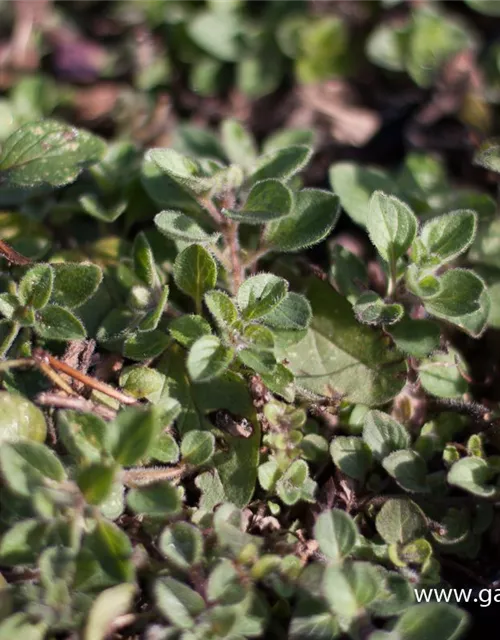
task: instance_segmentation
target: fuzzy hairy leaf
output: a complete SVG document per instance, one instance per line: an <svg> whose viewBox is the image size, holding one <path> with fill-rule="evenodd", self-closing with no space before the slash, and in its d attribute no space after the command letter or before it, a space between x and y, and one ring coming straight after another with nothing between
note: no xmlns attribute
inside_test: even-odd
<svg viewBox="0 0 500 640"><path fill-rule="evenodd" d="M403 426L389 415L381 411L375 410L371 410L366 415L364 420L363 435L363 439L369 446L374 457L378 460L382 460L392 452L409 447L410 443L410 438L409 434Z"/></svg>
<svg viewBox="0 0 500 640"><path fill-rule="evenodd" d="M222 209L222 213L231 219L248 224L257 225L267 223L287 216L292 212L293 196L291 190L278 180L272 179L268 179L256 183L251 189L245 202L241 209L235 210Z"/></svg>
<svg viewBox="0 0 500 640"><path fill-rule="evenodd" d="M52 265L55 275L52 296L53 302L71 309L79 307L89 300L97 290L102 280L102 270L96 264L74 263L63 263Z"/></svg>
<svg viewBox="0 0 500 640"><path fill-rule="evenodd" d="M206 382L221 375L228 367L233 357L233 352L222 344L220 340L217 336L209 335L204 335L193 343L188 354L187 367L191 379L195 382Z"/></svg>
<svg viewBox="0 0 500 640"><path fill-rule="evenodd" d="M393 263L406 252L414 240L417 229L417 220L410 208L396 197L387 195L380 191L376 191L370 201L370 212L367 222L367 229L372 242L386 262Z"/></svg>
<svg viewBox="0 0 500 640"><path fill-rule="evenodd" d="M208 233L194 220L190 217L179 211L162 211L155 216L154 222L158 230L164 235L172 239L191 243L206 244L215 243L221 235L218 233Z"/></svg>
<svg viewBox="0 0 500 640"><path fill-rule="evenodd" d="M395 634L395 637L402 638L406 640L455 640L463 635L468 626L469 616L466 611L450 604L444 603L421 603L408 608L397 621L391 633Z"/></svg>
<svg viewBox="0 0 500 640"><path fill-rule="evenodd" d="M106 150L106 143L100 138L87 132L53 120L43 121L25 124L9 137L3 145L0 157L0 173L10 185L21 187L33 187L45 184L55 187L59 187L74 181L83 169L95 163L103 157Z"/></svg>
<svg viewBox="0 0 500 640"><path fill-rule="evenodd" d="M435 260L439 264L451 261L465 251L472 243L476 234L477 224L477 215L472 211L462 210L453 212L434 218L425 224L420 234L420 239L426 249L428 257Z"/></svg>
<svg viewBox="0 0 500 640"><path fill-rule="evenodd" d="M237 295L237 304L243 316L246 320L253 320L262 317L277 307L283 300L287 294L288 286L288 282L284 279L271 274L262 273L246 279L239 288Z"/></svg>
<svg viewBox="0 0 500 640"><path fill-rule="evenodd" d="M38 311L36 315L35 328L38 335L46 339L59 340L78 340L86 337L86 331L80 320L69 310L61 306L51 304Z"/></svg>
<svg viewBox="0 0 500 640"><path fill-rule="evenodd" d="M408 498L391 498L385 502L377 515L375 524L378 532L385 542L390 543L397 543L404 544L410 542L424 534L427 528L427 520L423 512L418 505Z"/></svg>
<svg viewBox="0 0 500 640"><path fill-rule="evenodd" d="M404 313L404 309L402 305L397 303L387 304L377 293L368 290L360 295L353 306L353 309L357 319L364 324L375 325L391 325L400 321Z"/></svg>
<svg viewBox="0 0 500 640"><path fill-rule="evenodd" d="M480 299L485 290L485 284L474 272L463 269L452 269L444 273L439 279L439 291L431 296L424 297L424 304L427 311L434 316L452 321L456 317L464 316L472 313L476 311L480 308Z"/></svg>
<svg viewBox="0 0 500 640"><path fill-rule="evenodd" d="M338 197L330 192L314 189L304 189L296 194L291 213L281 220L271 223L266 227L265 240L266 244L281 251L290 252L297 251L311 246L323 240L331 231L335 225L340 214L340 205Z"/></svg>
<svg viewBox="0 0 500 640"><path fill-rule="evenodd" d="M297 173L302 170L309 161L312 155L312 149L304 145L297 145L273 150L260 157L255 170L251 175L250 180L252 184L263 180L272 179L287 180Z"/></svg>
<svg viewBox="0 0 500 640"><path fill-rule="evenodd" d="M19 284L18 294L21 304L31 306L36 309L40 309L46 306L51 296L54 279L54 272L50 265L42 264L38 264L33 267L24 275Z"/></svg>
<svg viewBox="0 0 500 640"><path fill-rule="evenodd" d="M177 285L182 291L191 297L200 304L205 292L215 287L217 279L217 265L211 254L199 244L194 244L189 246L179 253L174 264L174 278Z"/></svg>

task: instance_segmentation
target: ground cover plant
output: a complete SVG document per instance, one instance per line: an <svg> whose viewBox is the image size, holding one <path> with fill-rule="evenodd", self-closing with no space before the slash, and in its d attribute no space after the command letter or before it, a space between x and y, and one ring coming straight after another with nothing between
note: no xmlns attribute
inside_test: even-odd
<svg viewBox="0 0 500 640"><path fill-rule="evenodd" d="M12 3L0 9L13 31L1 64L0 185L0 638L128 638L196 640L259 638L386 640L454 639L477 635L479 611L460 602L418 601L418 593L444 588L468 588L480 603L497 603L500 476L498 371L500 314L500 250L496 193L500 163L495 110L498 88L496 2L434 3L315 3L173 2L107 3L97 19L94 3ZM91 39L104 34L104 48ZM21 39L28 22L32 38Z"/></svg>

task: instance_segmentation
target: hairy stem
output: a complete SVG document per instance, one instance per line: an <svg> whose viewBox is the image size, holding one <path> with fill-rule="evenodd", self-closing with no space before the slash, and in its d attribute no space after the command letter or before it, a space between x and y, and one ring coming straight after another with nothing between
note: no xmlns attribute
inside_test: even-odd
<svg viewBox="0 0 500 640"><path fill-rule="evenodd" d="M244 279L245 273L245 269L240 259L240 250L238 234L238 223L232 221L227 224L225 235L230 257L231 267L231 286L233 294L236 294Z"/></svg>

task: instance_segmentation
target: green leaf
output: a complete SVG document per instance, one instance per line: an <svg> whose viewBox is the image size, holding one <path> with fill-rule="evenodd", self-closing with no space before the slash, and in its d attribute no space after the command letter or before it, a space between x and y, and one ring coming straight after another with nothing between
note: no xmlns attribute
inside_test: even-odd
<svg viewBox="0 0 500 640"><path fill-rule="evenodd" d="M239 59L244 51L244 44L243 40L244 30L241 20L235 12L227 11L198 11L194 18L188 22L188 32L193 41L202 49L219 60L233 62Z"/></svg>
<svg viewBox="0 0 500 640"><path fill-rule="evenodd" d="M397 621L391 633L396 638L404 638L404 640L456 640L464 635L469 623L469 616L467 612L455 606L445 603L421 603L408 608Z"/></svg>
<svg viewBox="0 0 500 640"><path fill-rule="evenodd" d="M15 295L8 293L0 293L0 312L4 317L8 319L12 319L18 308L20 303L18 299Z"/></svg>
<svg viewBox="0 0 500 640"><path fill-rule="evenodd" d="M16 613L3 620L0 624L0 640L9 640L14 637L19 637L25 640L44 640L48 631L48 624L44 619L37 622L33 622L32 617L25 613Z"/></svg>
<svg viewBox="0 0 500 640"><path fill-rule="evenodd" d="M169 482L165 480L142 487L136 488L132 488L127 495L127 505L134 513L152 517L162 517L178 513L181 509L181 502L178 489Z"/></svg>
<svg viewBox="0 0 500 640"><path fill-rule="evenodd" d="M154 595L156 604L160 612L174 627L185 630L193 628L195 624L194 618L204 611L206 607L204 599L195 591L183 583L171 577L161 577L156 580L154 584Z"/></svg>
<svg viewBox="0 0 500 640"><path fill-rule="evenodd" d="M335 225L340 214L340 206L338 197L330 192L317 189L304 189L296 194L291 213L283 219L269 223L266 228L265 241L268 246L277 248L281 251L292 252L307 248L322 241L331 231Z"/></svg>
<svg viewBox="0 0 500 640"><path fill-rule="evenodd" d="M393 452L403 449L407 449L410 445L410 438L409 434L403 426L386 413L376 410L370 410L364 418L363 439L370 448L373 455L377 460L381 461Z"/></svg>
<svg viewBox="0 0 500 640"><path fill-rule="evenodd" d="M298 459L291 464L276 484L276 492L284 504L289 505L294 505L300 500L306 500L310 502L315 502L314 495L316 487L316 483L311 480L309 476L309 468L307 464L304 460Z"/></svg>
<svg viewBox="0 0 500 640"><path fill-rule="evenodd" d="M462 373L463 372L467 373L467 366L458 352L450 347L447 353L436 353L428 359L421 362L419 369L419 378L422 385L426 391L435 396L448 398L459 397L468 391L468 385Z"/></svg>
<svg viewBox="0 0 500 640"><path fill-rule="evenodd" d="M220 603L226 605L232 605L237 604L245 598L247 591L241 583L237 571L232 562L226 558L220 561L213 569L210 574L207 587L207 596L210 601Z"/></svg>
<svg viewBox="0 0 500 640"><path fill-rule="evenodd" d="M194 342L190 349L187 360L187 368L191 379L195 382L206 382L220 376L229 366L233 358L233 351L223 345L218 337L211 335L207 335L200 338Z"/></svg>
<svg viewBox="0 0 500 640"><path fill-rule="evenodd" d="M169 331L175 340L185 347L190 348L195 341L204 336L210 335L212 333L211 328L207 321L199 315L187 314L173 320L172 321L169 326Z"/></svg>
<svg viewBox="0 0 500 640"><path fill-rule="evenodd" d="M314 537L318 542L321 552L330 560L337 563L348 557L358 541L358 530L351 516L339 509L333 509L325 511L319 515L314 526Z"/></svg>
<svg viewBox="0 0 500 640"><path fill-rule="evenodd" d="M114 480L115 472L115 467L105 464L99 463L95 463L80 470L77 476L77 483L87 503L94 505L98 505L106 499L111 491Z"/></svg>
<svg viewBox="0 0 500 640"><path fill-rule="evenodd" d="M440 12L434 10L430 7L423 7L413 14L413 19L405 53L406 61L406 67L410 75L420 86L427 87L432 84L444 63L455 54L472 46L475 41L459 22L454 20L449 16L444 17Z"/></svg>
<svg viewBox="0 0 500 640"><path fill-rule="evenodd" d="M153 444L149 451L149 455L155 460L168 464L173 464L177 463L180 457L180 451L177 443L173 436L165 432L161 432ZM173 400L178 408L180 413L180 406L177 402Z"/></svg>
<svg viewBox="0 0 500 640"><path fill-rule="evenodd" d="M1 417L0 428L0 446L5 442L14 442L25 439L44 443L47 432L47 426L44 414L35 404L22 395L5 391L0 391L0 413Z"/></svg>
<svg viewBox="0 0 500 640"><path fill-rule="evenodd" d="M425 534L427 527L427 521L425 516L420 507L411 500L407 498L395 498L386 501L377 515L375 523L378 532L385 542L389 544L398 543L405 544Z"/></svg>
<svg viewBox="0 0 500 640"><path fill-rule="evenodd" d="M274 275L265 273L262 273L246 279L240 287L237 293L237 303L243 317L247 320L251 320L259 318L270 312L281 303L287 294L288 286L288 282L284 279Z"/></svg>
<svg viewBox="0 0 500 640"><path fill-rule="evenodd" d="M259 225L288 216L292 212L293 196L291 190L278 180L268 179L256 183L252 188L243 206L237 210L232 210L222 209L222 213L230 219L249 224Z"/></svg>
<svg viewBox="0 0 500 640"><path fill-rule="evenodd" d="M290 362L289 367L296 377L297 385L316 394L331 397L339 393L345 394L350 402L371 405L383 404L395 396L403 386L405 369L402 354L396 350L388 348L381 333L369 327L361 325L355 319L351 305L326 282L311 277L308 283L306 294L312 306L313 319L306 335L298 344L288 348L280 346L276 355L278 359L287 358Z"/></svg>
<svg viewBox="0 0 500 640"><path fill-rule="evenodd" d="M224 151L231 163L240 165L248 169L252 167L257 159L257 151L255 142L250 133L245 129L241 123L234 119L230 118L223 120L221 127L221 138Z"/></svg>
<svg viewBox="0 0 500 640"><path fill-rule="evenodd" d="M301 144L313 147L315 136L315 132L311 129L289 128L288 127L271 133L266 139L262 147L264 153L266 153L282 148Z"/></svg>
<svg viewBox="0 0 500 640"><path fill-rule="evenodd" d="M108 446L115 460L124 466L131 466L146 455L152 443L153 439L160 429L158 411L151 407L147 409L132 407L128 407L119 413L115 419L108 427Z"/></svg>
<svg viewBox="0 0 500 640"><path fill-rule="evenodd" d="M429 313L440 318L453 320L454 317L467 315L477 311L480 307L480 298L485 290L485 285L482 279L477 276L474 272L463 269L452 269L445 272L439 279L440 288L438 292L430 296L424 298L424 306Z"/></svg>
<svg viewBox="0 0 500 640"><path fill-rule="evenodd" d="M140 322L138 326L139 331L144 332L150 332L156 330L164 312L166 307L170 291L169 286L165 285L162 289L155 307L151 310L147 312Z"/></svg>
<svg viewBox="0 0 500 640"><path fill-rule="evenodd" d="M132 254L134 263L134 271L137 277L147 286L151 288L158 286L159 280L156 268L153 252L144 232L140 232L135 238L132 250Z"/></svg>
<svg viewBox="0 0 500 640"><path fill-rule="evenodd" d="M81 306L91 298L97 290L102 280L102 271L96 264L74 263L52 264L55 274L54 286L52 293L52 301L65 307L74 308Z"/></svg>
<svg viewBox="0 0 500 640"><path fill-rule="evenodd" d="M245 348L237 351L238 358L243 364L261 375L272 375L277 363L276 359L272 351L255 348Z"/></svg>
<svg viewBox="0 0 500 640"><path fill-rule="evenodd" d="M46 184L56 187L64 185L74 181L83 169L95 163L102 158L106 150L106 145L103 140L87 132L53 120L45 120L23 125L4 142L0 158L0 173L9 184L20 187L33 187Z"/></svg>
<svg viewBox="0 0 500 640"><path fill-rule="evenodd" d="M474 338L479 338L483 333L489 324L492 325L490 320L491 316L492 300L491 302L490 290L484 288L479 297L479 308L474 312L460 316L455 317L447 320L458 327Z"/></svg>
<svg viewBox="0 0 500 640"><path fill-rule="evenodd" d="M162 211L155 216L154 222L158 230L164 235L174 240L191 243L206 244L216 243L220 236L220 233L208 233L190 217L179 211Z"/></svg>
<svg viewBox="0 0 500 640"><path fill-rule="evenodd" d="M0 448L0 465L5 482L16 494L31 498L35 487L43 486L45 479L61 482L66 478L66 473L57 455L44 445L33 441L18 441L20 442L8 443L4 442Z"/></svg>
<svg viewBox="0 0 500 640"><path fill-rule="evenodd" d="M106 640L112 632L114 622L119 618L127 613L131 608L136 587L132 584L124 583L104 590L96 597L89 612L83 637L83 640Z"/></svg>
<svg viewBox="0 0 500 640"><path fill-rule="evenodd" d="M38 264L28 270L19 283L18 293L20 304L30 306L36 309L40 309L46 306L51 296L54 279L54 272L50 265L44 264Z"/></svg>
<svg viewBox="0 0 500 640"><path fill-rule="evenodd" d="M384 302L382 298L374 292L370 291L366 291L359 296L353 306L354 313L358 321L364 324L375 325L393 325L402 319L404 313L404 309L402 305L398 303L389 304Z"/></svg>
<svg viewBox="0 0 500 640"><path fill-rule="evenodd" d="M334 192L338 195L343 208L355 223L366 227L370 213L370 199L373 193L378 190L391 194L395 189L395 181L388 173L381 170L362 166L349 162L340 162L331 166L329 172L330 183Z"/></svg>
<svg viewBox="0 0 500 640"><path fill-rule="evenodd" d="M346 297L352 305L356 301L358 297L368 286L368 277L367 268L365 262L355 254L338 244L332 248L331 255L331 268L330 272L339 293Z"/></svg>
<svg viewBox="0 0 500 640"><path fill-rule="evenodd" d="M215 261L211 254L200 245L194 244L189 246L179 253L175 261L173 269L174 277L177 286L185 293L194 299L200 306L204 293L215 287L217 279L217 266Z"/></svg>
<svg viewBox="0 0 500 640"><path fill-rule="evenodd" d="M205 421L205 415L223 408L246 419L253 425L253 435L248 438L231 438L230 450L217 459L217 478L204 480L204 484L212 496L217 495L216 504L221 502L220 495L221 484L223 485L224 499L242 507L246 506L252 497L256 481L260 442L260 427L245 379L241 376L229 371L213 381L201 384L191 384L186 370L185 355L181 348L176 345L167 353L160 370L168 376L169 392L182 405L182 411L176 422L176 428L182 436L192 429L201 429L209 426ZM210 503L211 497L207 495L206 502Z"/></svg>
<svg viewBox="0 0 500 640"><path fill-rule="evenodd" d="M288 292L281 302L271 311L260 318L260 321L269 326L276 329L291 330L296 330L307 329L312 319L312 313L311 306L305 296L294 292Z"/></svg>
<svg viewBox="0 0 500 640"><path fill-rule="evenodd" d="M0 321L0 358L5 357L14 343L19 333L20 327L17 323L18 322L14 322L4 319Z"/></svg>
<svg viewBox="0 0 500 640"><path fill-rule="evenodd" d="M0 543L0 562L6 566L11 566L31 564L35 563L40 553L46 548L47 544L48 530L49 526L47 522L35 519L27 519L13 524L2 536Z"/></svg>
<svg viewBox="0 0 500 640"><path fill-rule="evenodd" d="M174 179L164 172L157 164L149 151L144 156L141 169L141 181L147 193L157 204L163 208L181 210L186 213L191 214L198 215L202 212L202 208L196 199L196 195L185 189ZM161 152L161 149L157 149L156 152Z"/></svg>
<svg viewBox="0 0 500 640"><path fill-rule="evenodd" d="M491 171L500 172L500 140L493 138L485 141L476 153L473 160L474 164L481 166Z"/></svg>
<svg viewBox="0 0 500 640"><path fill-rule="evenodd" d="M171 340L167 334L159 329L150 331L140 332L127 338L124 344L123 351L124 356L133 360L140 361L152 359L158 357L168 346Z"/></svg>
<svg viewBox="0 0 500 640"><path fill-rule="evenodd" d="M340 617L340 621L348 623L363 612L368 605L376 598L383 585L382 578L378 572L377 567L366 562L354 562L341 567L329 566L325 569L322 584L323 595L332 611Z"/></svg>
<svg viewBox="0 0 500 640"><path fill-rule="evenodd" d="M477 228L477 215L472 211L463 210L456 211L434 218L425 224L420 234L420 238L427 252L426 259L434 260L436 264L441 264L453 260L467 250L473 242Z"/></svg>
<svg viewBox="0 0 500 640"><path fill-rule="evenodd" d="M80 320L67 309L61 306L51 304L38 311L36 315L35 328L37 334L42 338L54 340L78 340L86 337L86 332L84 327Z"/></svg>
<svg viewBox="0 0 500 640"><path fill-rule="evenodd" d="M222 329L229 327L238 319L238 310L230 297L224 292L216 290L212 290L205 293L204 300L206 305L218 326Z"/></svg>
<svg viewBox="0 0 500 640"><path fill-rule="evenodd" d="M158 148L148 150L146 157L153 161L160 170L183 189L195 195L200 195L204 194L210 190L214 183L213 177L203 169L201 164L196 160L186 156L172 149Z"/></svg>
<svg viewBox="0 0 500 640"><path fill-rule="evenodd" d="M363 481L372 464L372 457L370 449L361 438L353 436L337 436L332 441L330 445L330 452L333 460L337 467L348 476L357 480Z"/></svg>
<svg viewBox="0 0 500 640"><path fill-rule="evenodd" d="M250 182L254 184L263 180L272 179L287 180L304 168L309 161L313 152L310 147L303 145L297 145L274 150L260 157L255 170L250 177Z"/></svg>
<svg viewBox="0 0 500 640"><path fill-rule="evenodd" d="M117 582L133 582L135 571L131 560L132 552L132 548L130 540L127 534L116 525L111 522L101 518L96 523L95 528L89 536L88 545L95 557L106 573Z"/></svg>
<svg viewBox="0 0 500 640"><path fill-rule="evenodd" d="M380 191L376 191L370 201L370 212L367 222L367 229L371 240L384 260L389 263L394 263L399 257L403 256L414 240L417 229L417 220L410 208L396 197L387 195Z"/></svg>
<svg viewBox="0 0 500 640"><path fill-rule="evenodd" d="M159 551L163 554L165 558L177 568L187 570L201 562L203 554L203 536L198 528L186 522L177 522L163 530L158 543Z"/></svg>
<svg viewBox="0 0 500 640"><path fill-rule="evenodd" d="M185 435L182 440L180 449L183 462L198 467L207 463L212 457L215 451L215 438L211 432L192 430Z"/></svg>
<svg viewBox="0 0 500 640"><path fill-rule="evenodd" d="M153 402L159 395L163 389L165 382L165 376L156 370L151 368L138 366L132 366L124 369L120 375L119 384L127 394L138 399L147 398Z"/></svg>
<svg viewBox="0 0 500 640"><path fill-rule="evenodd" d="M447 482L464 490L471 494L485 498L490 498L500 493L499 488L490 483L494 474L493 470L489 467L488 462L482 458L474 457L467 457L459 460L452 465L448 473Z"/></svg>
<svg viewBox="0 0 500 640"><path fill-rule="evenodd" d="M410 449L404 449L395 451L383 459L382 464L386 470L396 481L402 488L409 492L428 493L430 490L427 480L427 469L425 461L417 452Z"/></svg>
<svg viewBox="0 0 500 640"><path fill-rule="evenodd" d="M67 451L78 460L83 460L96 463L100 461L102 453L105 449L105 437L107 429L106 423L99 417L89 413L82 413L74 411L59 411L57 415L57 421L58 433Z"/></svg>
<svg viewBox="0 0 500 640"><path fill-rule="evenodd" d="M440 328L436 323L428 320L413 319L405 317L387 330L393 339L397 347L402 351L418 358L422 358L427 356L439 347L440 341Z"/></svg>

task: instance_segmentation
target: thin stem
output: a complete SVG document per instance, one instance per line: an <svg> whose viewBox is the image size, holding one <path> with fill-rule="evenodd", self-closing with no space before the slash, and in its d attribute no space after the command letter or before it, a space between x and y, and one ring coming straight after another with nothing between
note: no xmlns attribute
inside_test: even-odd
<svg viewBox="0 0 500 640"><path fill-rule="evenodd" d="M188 465L182 464L176 467L164 467L134 468L123 470L122 475L122 481L127 487L142 486L165 480L174 480L184 475L189 469Z"/></svg>
<svg viewBox="0 0 500 640"><path fill-rule="evenodd" d="M232 287L233 294L236 294L244 279L245 270L240 260L240 250L238 234L238 223L232 221L227 225L226 240L228 245L231 263Z"/></svg>
<svg viewBox="0 0 500 640"><path fill-rule="evenodd" d="M391 299L393 298L396 290L397 282L397 267L395 259L390 259L390 272L388 284L387 295L388 298Z"/></svg>
<svg viewBox="0 0 500 640"><path fill-rule="evenodd" d="M106 406L97 404L87 399L80 396L64 396L56 393L46 392L40 392L36 398L36 402L41 405L46 406L64 409L69 409L85 413L93 413L101 417L106 420L113 420L116 416L116 411Z"/></svg>
<svg viewBox="0 0 500 640"><path fill-rule="evenodd" d="M34 360L31 358L17 358L19 359L8 360L0 363L0 372L9 370L13 368L17 368L29 366L34 366Z"/></svg>
<svg viewBox="0 0 500 640"><path fill-rule="evenodd" d="M42 361L36 363L39 369L50 379L53 384L57 386L66 393L70 396L78 396L77 392L53 369L46 363Z"/></svg>
<svg viewBox="0 0 500 640"><path fill-rule="evenodd" d="M226 223L226 219L220 212L216 206L209 198L200 200L200 204L205 208L216 223L220 226L224 225Z"/></svg>
<svg viewBox="0 0 500 640"><path fill-rule="evenodd" d="M248 257L247 260L242 263L242 267L245 269L249 269L253 267L261 258L269 253L271 249L267 247L261 247Z"/></svg>

